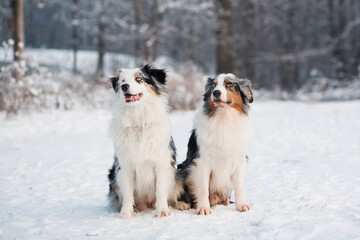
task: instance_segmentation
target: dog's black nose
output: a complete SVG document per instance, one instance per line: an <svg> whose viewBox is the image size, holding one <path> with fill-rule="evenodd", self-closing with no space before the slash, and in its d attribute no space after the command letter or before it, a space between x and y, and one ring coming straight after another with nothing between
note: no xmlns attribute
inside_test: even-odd
<svg viewBox="0 0 360 240"><path fill-rule="evenodd" d="M221 91L219 90L215 90L213 93L214 97L218 98L221 94Z"/></svg>
<svg viewBox="0 0 360 240"><path fill-rule="evenodd" d="M129 84L125 84L121 85L121 87L122 91L126 92L129 88Z"/></svg>

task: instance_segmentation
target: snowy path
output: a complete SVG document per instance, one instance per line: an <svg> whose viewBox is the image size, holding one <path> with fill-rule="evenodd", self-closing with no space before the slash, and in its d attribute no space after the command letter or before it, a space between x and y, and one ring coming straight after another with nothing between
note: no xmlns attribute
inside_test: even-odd
<svg viewBox="0 0 360 240"><path fill-rule="evenodd" d="M111 141L107 136L110 113L106 110L87 110L45 113L20 117L11 121L0 120L0 239L185 239L360 239L360 101L340 103L320 103L312 104L288 102L266 102L254 103L253 114L256 136L251 149L246 178L246 196L252 208L250 212L242 213L236 212L233 204L227 207L216 206L211 216L196 216L193 210L184 212L173 210L171 217L158 219L153 216L153 212L140 213L130 220L119 220L116 213L109 212L106 207L107 182L106 175L112 161L113 150ZM175 142L179 150L178 158L184 160L188 135L191 128L193 113L172 113Z"/></svg>

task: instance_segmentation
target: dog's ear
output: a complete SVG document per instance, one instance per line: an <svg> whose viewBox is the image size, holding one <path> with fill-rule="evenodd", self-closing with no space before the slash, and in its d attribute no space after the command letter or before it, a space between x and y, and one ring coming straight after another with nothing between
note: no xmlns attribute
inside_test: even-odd
<svg viewBox="0 0 360 240"><path fill-rule="evenodd" d="M205 91L207 91L207 90L212 88L212 85L215 79L215 78L208 77L205 87Z"/></svg>
<svg viewBox="0 0 360 240"><path fill-rule="evenodd" d="M110 81L115 92L118 92L119 86L118 87L119 77L113 77L108 80Z"/></svg>
<svg viewBox="0 0 360 240"><path fill-rule="evenodd" d="M253 101L253 94L251 88L251 84L250 80L246 79L241 79L237 78L237 83L238 81L239 88L242 94L243 95L244 95L246 100L250 103L254 102Z"/></svg>
<svg viewBox="0 0 360 240"><path fill-rule="evenodd" d="M211 96L212 92L212 87L213 81L216 79L214 78L209 77L207 80L205 87L205 94L203 96L203 101L206 101L204 102L208 101Z"/></svg>
<svg viewBox="0 0 360 240"><path fill-rule="evenodd" d="M166 84L166 73L164 69L151 69L150 64L149 66L148 64L141 68L141 71L158 82L164 85Z"/></svg>

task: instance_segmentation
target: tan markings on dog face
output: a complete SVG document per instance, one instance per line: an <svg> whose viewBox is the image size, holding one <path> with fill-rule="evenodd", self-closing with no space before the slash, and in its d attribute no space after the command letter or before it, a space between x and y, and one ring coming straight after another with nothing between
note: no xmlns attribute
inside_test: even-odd
<svg viewBox="0 0 360 240"><path fill-rule="evenodd" d="M216 111L220 106L221 105L215 104L214 103L210 97L209 105L210 109L210 116L213 116L216 112ZM214 80L213 82L216 86L218 84L218 80Z"/></svg>
<svg viewBox="0 0 360 240"><path fill-rule="evenodd" d="M134 75L135 79L137 77L142 77L141 73L137 72L135 72Z"/></svg>
<svg viewBox="0 0 360 240"><path fill-rule="evenodd" d="M156 92L154 90L151 86L152 85L146 84L146 86L150 94L157 96Z"/></svg>
<svg viewBox="0 0 360 240"><path fill-rule="evenodd" d="M234 91L234 87L233 83L230 79L226 78L224 81L224 87L228 90Z"/></svg>
<svg viewBox="0 0 360 240"><path fill-rule="evenodd" d="M217 109L219 106L214 104L214 102L210 99L209 103L208 103L210 106L210 116L212 117L215 113Z"/></svg>
<svg viewBox="0 0 360 240"><path fill-rule="evenodd" d="M156 92L155 92L151 86L151 85L145 83L146 86L149 92L150 93L156 96L157 96ZM134 72L134 77L136 80L136 77L141 77L143 80L143 77L141 73L137 72L135 74Z"/></svg>
<svg viewBox="0 0 360 240"><path fill-rule="evenodd" d="M243 108L243 102L240 93L231 91L228 89L226 89L227 93L227 101L231 101L231 102L229 106L235 109L241 114L245 114L245 112Z"/></svg>

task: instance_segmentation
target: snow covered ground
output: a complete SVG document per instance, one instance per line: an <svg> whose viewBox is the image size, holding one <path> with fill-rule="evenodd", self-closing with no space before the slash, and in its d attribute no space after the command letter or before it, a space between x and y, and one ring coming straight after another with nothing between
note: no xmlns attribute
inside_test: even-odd
<svg viewBox="0 0 360 240"><path fill-rule="evenodd" d="M252 210L245 213L236 212L234 204L215 207L211 216L196 216L193 210L183 212L173 210L171 217L156 219L152 211L136 214L131 220L122 220L107 209L106 195L108 188L106 176L112 161L113 149L107 131L111 115L108 109L99 110L87 109L41 113L28 116L23 115L11 120L0 119L0 239L207 239L360 239L360 101L346 102L308 103L270 101L253 103L253 118L256 134L251 150L246 175L246 196ZM186 151L186 146L194 112L176 112L171 115L174 136L179 152L178 157L183 161Z"/></svg>

